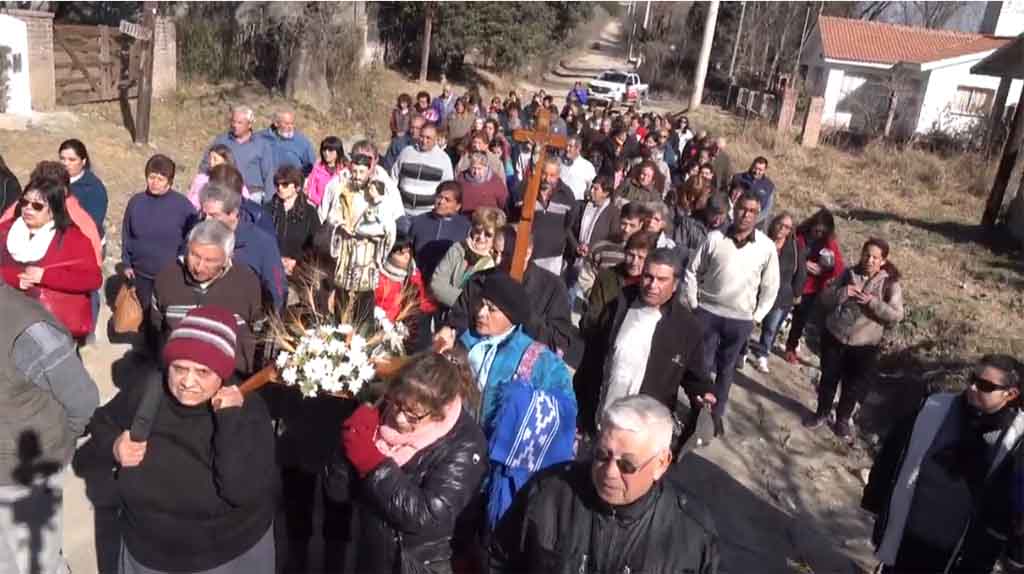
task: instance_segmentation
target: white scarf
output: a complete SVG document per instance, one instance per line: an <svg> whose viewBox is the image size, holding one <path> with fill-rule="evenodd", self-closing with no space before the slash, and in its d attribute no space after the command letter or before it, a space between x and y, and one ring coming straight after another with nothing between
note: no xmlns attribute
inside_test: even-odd
<svg viewBox="0 0 1024 574"><path fill-rule="evenodd" d="M56 232L53 220L34 232L29 229L23 218L17 217L14 222L8 234L6 246L13 259L20 263L32 263L40 261L45 255Z"/></svg>

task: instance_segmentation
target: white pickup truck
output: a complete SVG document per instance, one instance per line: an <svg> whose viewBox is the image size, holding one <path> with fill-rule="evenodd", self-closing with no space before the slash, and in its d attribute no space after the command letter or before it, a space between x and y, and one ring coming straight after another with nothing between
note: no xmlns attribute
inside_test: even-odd
<svg viewBox="0 0 1024 574"><path fill-rule="evenodd" d="M641 83L639 75L635 73L614 71L605 71L588 83L588 100L604 101L614 103L639 104L647 97L648 85Z"/></svg>

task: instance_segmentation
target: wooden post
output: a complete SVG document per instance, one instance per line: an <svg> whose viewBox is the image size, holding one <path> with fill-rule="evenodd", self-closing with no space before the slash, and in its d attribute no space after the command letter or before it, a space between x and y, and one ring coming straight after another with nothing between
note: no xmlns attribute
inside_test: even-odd
<svg viewBox="0 0 1024 574"><path fill-rule="evenodd" d="M518 281L522 281L525 272L527 261L527 254L536 204L541 182L543 166L547 157L547 150L548 146L563 150L567 143L566 137L550 132L550 112L542 107L538 112L535 119L536 130L517 129L513 133L514 140L520 142L532 141L535 146L540 146L540 155L537 163L532 166L523 200L520 221L517 227L516 241L511 272L511 276Z"/></svg>
<svg viewBox="0 0 1024 574"><path fill-rule="evenodd" d="M1011 132L1004 146L1002 155L982 219L982 225L989 228L994 228L1005 204L1006 190L1009 184L1015 165L1024 145L1024 98L1024 91L1022 91L1021 97L1016 109Z"/></svg>
<svg viewBox="0 0 1024 574"><path fill-rule="evenodd" d="M1013 79L1010 77L1001 77L995 99L990 115L987 137L985 145L988 154L994 153L997 142L1009 92Z"/></svg>
<svg viewBox="0 0 1024 574"><path fill-rule="evenodd" d="M143 5L143 28L148 31L149 37L145 42L142 76L140 82L136 114L136 133L135 143L142 144L149 144L149 139L152 99L154 54L156 41L155 20L157 5L157 1L145 1Z"/></svg>

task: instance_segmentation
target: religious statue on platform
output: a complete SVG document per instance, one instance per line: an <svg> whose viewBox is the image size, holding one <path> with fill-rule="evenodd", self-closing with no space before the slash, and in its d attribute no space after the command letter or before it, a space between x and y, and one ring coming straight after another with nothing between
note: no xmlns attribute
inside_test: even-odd
<svg viewBox="0 0 1024 574"><path fill-rule="evenodd" d="M336 199L325 222L330 229L330 254L334 264L334 287L339 291L353 295L373 291L377 285L379 272L386 260L396 235L395 221L398 215L389 212L389 205L385 200L385 188L383 183L374 179L374 157L362 154L353 154L349 177L340 177L331 183L338 186Z"/></svg>

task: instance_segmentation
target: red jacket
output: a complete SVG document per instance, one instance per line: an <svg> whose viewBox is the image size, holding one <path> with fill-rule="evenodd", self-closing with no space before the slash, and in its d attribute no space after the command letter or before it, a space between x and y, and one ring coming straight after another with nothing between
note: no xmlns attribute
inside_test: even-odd
<svg viewBox="0 0 1024 574"><path fill-rule="evenodd" d="M102 266L102 241L94 221L74 196L68 194L65 199L65 204L69 217L81 233L88 238L94 251L97 264ZM15 216L16 204L12 204L0 217L0 224L6 224L11 223ZM9 224L6 228L0 227L3 231L6 239L6 230L10 228Z"/></svg>
<svg viewBox="0 0 1024 574"><path fill-rule="evenodd" d="M55 235L43 258L31 265L42 267L44 271L40 286L67 293L89 293L100 288L102 284L102 276L91 241L74 224L61 233ZM14 260L7 249L7 240L8 234L15 220L11 219L0 224L0 270L6 283L15 289L19 288L18 276L28 266Z"/></svg>
<svg viewBox="0 0 1024 574"><path fill-rule="evenodd" d="M840 276L844 270L844 263L839 245L834 237L827 240L824 247L832 251L835 257L835 262L833 268L820 275L813 275L808 273L803 289L802 294L807 295L818 293L832 280ZM820 256L821 249L817 249L812 252L808 247L805 238L802 234L797 234L797 240L799 247L807 253L807 261L811 261L817 263Z"/></svg>
<svg viewBox="0 0 1024 574"><path fill-rule="evenodd" d="M379 276L378 285L375 290L375 304L384 310L391 321L395 320L401 310L403 282L393 279L382 272ZM411 279L412 284L416 286L418 293L419 311L424 314L433 314L437 309L437 304L428 296L420 270L416 270Z"/></svg>
<svg viewBox="0 0 1024 574"><path fill-rule="evenodd" d="M470 218L473 212L482 207L493 207L503 211L505 210L508 197L508 192L499 174L491 174L491 178L485 182L479 183L470 181L465 173L458 175L458 180L461 184L463 189L462 204L462 213Z"/></svg>

